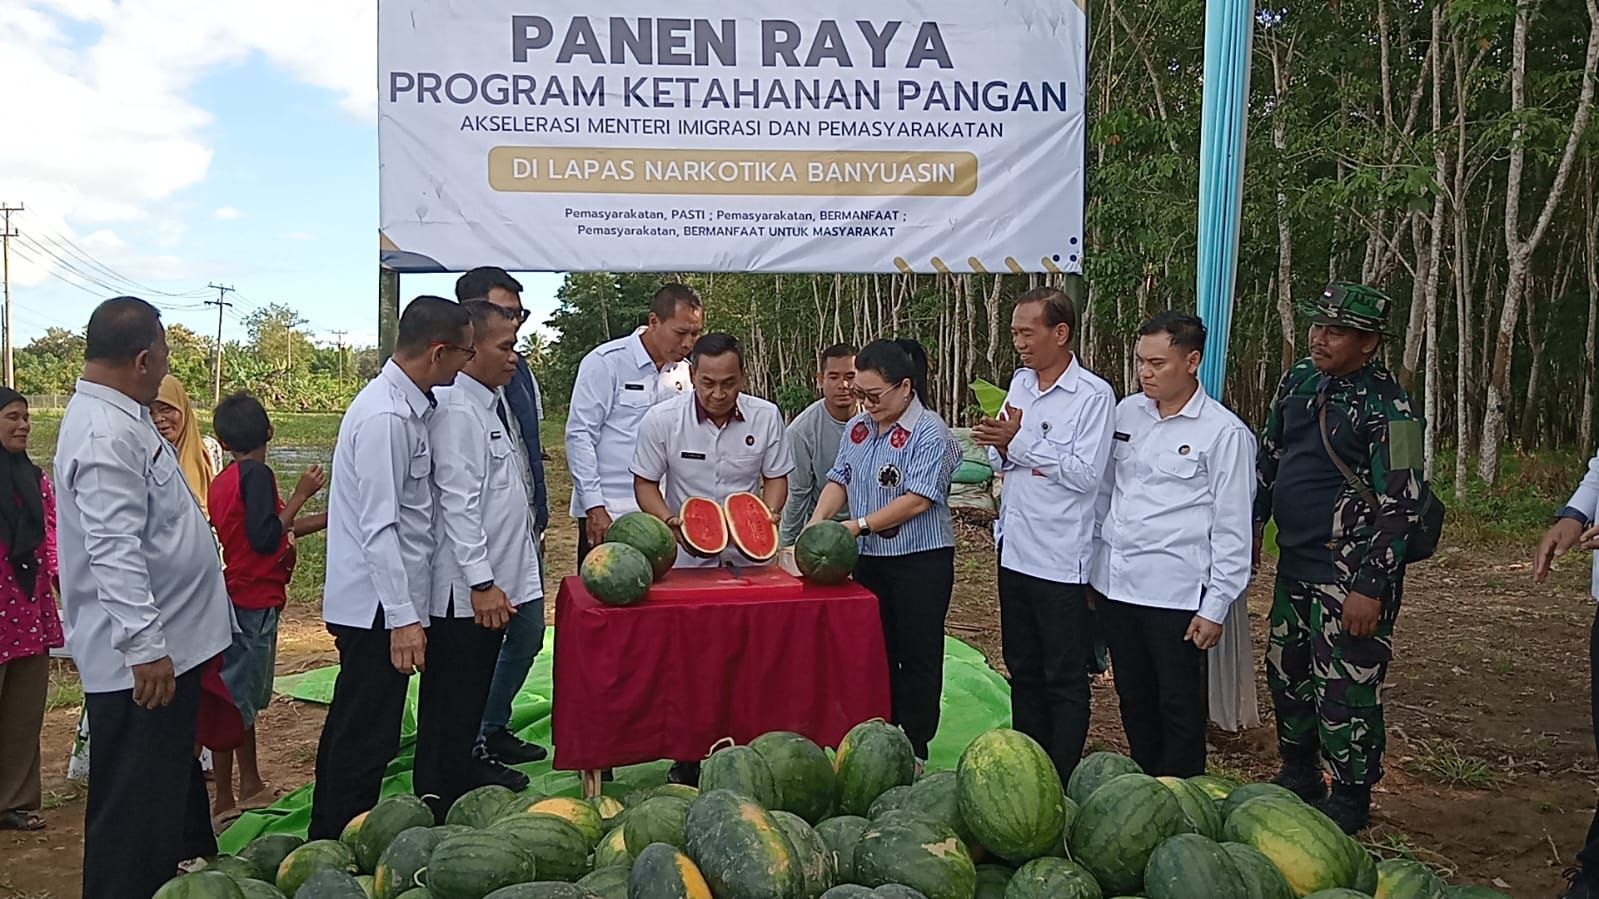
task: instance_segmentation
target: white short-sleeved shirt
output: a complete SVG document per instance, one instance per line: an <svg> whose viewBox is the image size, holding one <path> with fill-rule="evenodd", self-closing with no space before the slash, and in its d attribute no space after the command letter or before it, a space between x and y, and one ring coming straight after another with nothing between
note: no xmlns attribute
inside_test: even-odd
<svg viewBox="0 0 1599 899"><path fill-rule="evenodd" d="M641 331L598 346L583 358L575 380L565 434L569 470L573 484L570 514L575 518L585 517L587 509L603 505L613 519L636 508L631 469L638 429L646 411L659 402L690 392L688 361L657 368L641 341Z"/></svg>
<svg viewBox="0 0 1599 899"><path fill-rule="evenodd" d="M694 393L690 391L650 409L641 423L630 473L660 484L668 507L676 512L689 497L705 497L719 502L735 492L760 493L762 478L786 477L794 467L782 416L776 405L758 397L740 395L732 418L720 428L706 416ZM679 548L677 567L709 567L720 563L718 559L698 559ZM742 559L730 548L724 558L733 562Z"/></svg>

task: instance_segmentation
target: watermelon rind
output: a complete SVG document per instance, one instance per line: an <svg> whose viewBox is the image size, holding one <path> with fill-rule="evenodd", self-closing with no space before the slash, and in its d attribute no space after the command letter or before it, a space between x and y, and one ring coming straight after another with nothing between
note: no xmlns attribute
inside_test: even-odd
<svg viewBox="0 0 1599 899"><path fill-rule="evenodd" d="M772 775L776 794L776 803L769 809L788 811L798 815L814 826L831 813L838 785L831 762L823 749L806 737L794 732L778 731L758 736L748 744L766 761Z"/></svg>
<svg viewBox="0 0 1599 899"><path fill-rule="evenodd" d="M473 789L456 799L446 813L445 824L481 828L486 827L503 814L508 803L517 798L516 793L501 785L492 784Z"/></svg>
<svg viewBox="0 0 1599 899"><path fill-rule="evenodd" d="M1388 859L1376 865L1378 882L1375 895L1381 899L1449 899L1446 883L1424 864L1410 859Z"/></svg>
<svg viewBox="0 0 1599 899"><path fill-rule="evenodd" d="M237 883L241 893L245 899L288 899L273 885L261 880L244 880Z"/></svg>
<svg viewBox="0 0 1599 899"><path fill-rule="evenodd" d="M1097 751L1080 760L1070 776L1066 786L1066 795L1081 807L1097 788L1115 777L1130 773L1144 773L1139 765L1127 756L1109 751Z"/></svg>
<svg viewBox="0 0 1599 899"><path fill-rule="evenodd" d="M624 848L631 857L635 857L646 847L653 843L666 843L680 850L686 849L685 828L690 802L680 797L663 795L651 798L632 809L622 827Z"/></svg>
<svg viewBox="0 0 1599 899"><path fill-rule="evenodd" d="M1192 833L1175 835L1161 843L1151 855L1144 874L1144 894L1151 899L1239 899L1248 895L1246 881L1231 857L1223 847L1208 837Z"/></svg>
<svg viewBox="0 0 1599 899"><path fill-rule="evenodd" d="M1139 891L1149 859L1157 847L1167 839L1188 831L1188 822L1175 795L1155 778L1130 772L1113 778L1099 786L1082 806L1072 831L1069 854L1072 859L1087 868L1105 891L1115 893L1133 893Z"/></svg>
<svg viewBox="0 0 1599 899"><path fill-rule="evenodd" d="M604 542L625 544L639 551L651 564L654 577L658 579L673 567L677 554L677 541L671 530L663 520L641 510L626 513L613 521L605 536Z"/></svg>
<svg viewBox="0 0 1599 899"><path fill-rule="evenodd" d="M928 815L950 827L959 839L970 848L977 844L974 836L960 811L959 802L959 780L956 771L940 771L925 774L910 787L909 794L902 806L906 809Z"/></svg>
<svg viewBox="0 0 1599 899"><path fill-rule="evenodd" d="M556 882L538 882L505 886L493 892L483 899L593 899L594 894L587 889L572 883Z"/></svg>
<svg viewBox="0 0 1599 899"><path fill-rule="evenodd" d="M306 843L291 851L281 863L276 874L275 883L278 889L290 897L296 896L299 889L317 871L327 869L341 870L353 875L356 871L356 862L352 851L344 844L336 840L314 840Z"/></svg>
<svg viewBox="0 0 1599 899"><path fill-rule="evenodd" d="M819 823L815 829L834 855L835 881L839 884L852 884L857 882L854 865L854 849L871 822L864 817L845 815L827 819Z"/></svg>
<svg viewBox="0 0 1599 899"><path fill-rule="evenodd" d="M604 837L594 853L594 865L596 869L607 867L616 867L631 868L634 857L627 847L625 839L625 821L623 826L615 828Z"/></svg>
<svg viewBox="0 0 1599 899"><path fill-rule="evenodd" d="M722 506L713 500L702 497L688 497L681 505L678 515L682 546L692 555L704 558L717 556L726 550L728 542L728 527Z"/></svg>
<svg viewBox="0 0 1599 899"><path fill-rule="evenodd" d="M262 873L252 862L237 856L220 856L207 864L204 870L214 871L225 874L237 881L252 880L262 880Z"/></svg>
<svg viewBox="0 0 1599 899"><path fill-rule="evenodd" d="M1246 802L1259 798L1272 798L1285 801L1304 802L1296 794L1284 787L1271 783L1248 783L1235 788L1221 803L1221 812L1224 820Z"/></svg>
<svg viewBox="0 0 1599 899"><path fill-rule="evenodd" d="M1103 893L1091 874L1080 865L1068 860L1056 858L1041 858L1023 865L1011 878L1005 890L1005 899L1102 899Z"/></svg>
<svg viewBox="0 0 1599 899"><path fill-rule="evenodd" d="M177 876L163 884L153 895L152 899L194 899L199 896L208 899L243 899L243 893L238 883L227 874L219 871L200 870L192 873Z"/></svg>
<svg viewBox="0 0 1599 899"><path fill-rule="evenodd" d="M992 864L981 864L976 866L976 887L974 899L1003 899L1008 885L1016 872L1007 866Z"/></svg>
<svg viewBox="0 0 1599 899"><path fill-rule="evenodd" d="M293 895L298 899L366 899L367 893L355 876L346 871L326 868L315 872L301 885Z"/></svg>
<svg viewBox="0 0 1599 899"><path fill-rule="evenodd" d="M554 797L534 803L526 808L527 814L546 814L565 819L574 825L584 837L591 851L598 845L606 833L602 818L594 806L582 800L568 797Z"/></svg>
<svg viewBox="0 0 1599 899"><path fill-rule="evenodd" d="M1305 895L1304 899L1375 899L1371 895L1357 890L1345 888L1332 888Z"/></svg>
<svg viewBox="0 0 1599 899"><path fill-rule="evenodd" d="M479 899L504 886L533 881L537 872L534 859L518 842L503 835L484 831L476 831L446 838L433 851L425 876L428 893L435 899Z"/></svg>
<svg viewBox="0 0 1599 899"><path fill-rule="evenodd" d="M752 800L728 790L704 791L691 805L685 828L689 857L693 861L716 896L744 899L797 899L804 893L804 874L791 842L767 811ZM635 881L639 862L635 861Z"/></svg>
<svg viewBox="0 0 1599 899"><path fill-rule="evenodd" d="M1016 865L1054 852L1062 846L1065 823L1064 795L1058 772L1048 755L1036 741L1019 731L1001 728L988 731L975 738L962 753L957 764L958 808L973 837L986 849Z"/></svg>
<svg viewBox="0 0 1599 899"><path fill-rule="evenodd" d="M761 563L769 562L777 553L780 546L779 533L769 508L760 497L748 492L736 492L728 496L723 502L723 511L729 535L732 543L742 555L754 562Z"/></svg>
<svg viewBox="0 0 1599 899"><path fill-rule="evenodd" d="M1294 899L1294 894L1280 871L1270 859L1252 846L1240 843L1228 842L1221 844L1243 877L1246 888L1246 899Z"/></svg>
<svg viewBox="0 0 1599 899"><path fill-rule="evenodd" d="M1513 899L1508 894L1495 889L1478 885L1455 885L1447 887L1447 899Z"/></svg>
<svg viewBox="0 0 1599 899"><path fill-rule="evenodd" d="M868 810L866 817L873 820L888 812L905 808L910 801L913 785L899 785L885 791L874 800Z"/></svg>
<svg viewBox="0 0 1599 899"><path fill-rule="evenodd" d="M535 870L541 880L550 881L573 882L591 871L589 861L591 849L587 836L571 821L553 814L531 813L508 818L491 825L487 832L511 836L533 859Z"/></svg>
<svg viewBox="0 0 1599 899"><path fill-rule="evenodd" d="M579 880L576 885L587 889L602 899L628 899L628 887L631 870L631 865L598 867L592 872Z"/></svg>
<svg viewBox="0 0 1599 899"><path fill-rule="evenodd" d="M290 834L275 833L261 835L250 842L237 853L239 857L253 864L260 873L261 879L268 883L275 883L276 873L283 860L291 852L306 842L302 837Z"/></svg>
<svg viewBox="0 0 1599 899"><path fill-rule="evenodd" d="M804 896L814 899L833 886L836 880L836 864L829 846L804 819L790 812L773 810L772 815L791 843L803 873L805 886Z"/></svg>
<svg viewBox="0 0 1599 899"><path fill-rule="evenodd" d="M844 814L866 816L875 800L892 787L913 784L915 777L915 754L909 739L903 731L877 718L855 725L841 740L834 759L834 768L838 786L838 807Z"/></svg>
<svg viewBox="0 0 1599 899"><path fill-rule="evenodd" d="M1169 789L1179 801L1193 832L1212 840L1219 840L1224 822L1220 809L1214 799L1198 786L1181 778L1169 777L1157 777L1159 781Z"/></svg>
<svg viewBox="0 0 1599 899"><path fill-rule="evenodd" d="M806 527L796 539L794 550L795 565L805 579L820 585L834 585L842 583L849 578L859 558L859 542L842 523L831 520L824 520Z"/></svg>
<svg viewBox="0 0 1599 899"><path fill-rule="evenodd" d="M424 884L417 877L426 867L433 850L444 837L437 828L419 826L408 829L397 835L384 850L374 870L374 892L376 899L395 899L406 891Z"/></svg>
<svg viewBox="0 0 1599 899"><path fill-rule="evenodd" d="M853 884L840 884L823 893L821 899L875 899L878 894L871 888Z"/></svg>
<svg viewBox="0 0 1599 899"><path fill-rule="evenodd" d="M366 814L364 822L355 837L353 848L358 868L362 873L373 873L385 849L399 834L411 828L432 826L435 822L434 812L419 798L409 793L401 793L383 799Z"/></svg>
<svg viewBox="0 0 1599 899"><path fill-rule="evenodd" d="M1318 891L1344 887L1354 882L1349 843L1354 842L1324 815L1295 798L1285 799L1275 796L1263 796L1244 803L1228 815L1224 828L1224 840L1249 845L1266 855L1278 869L1296 896L1304 896Z"/></svg>
<svg viewBox="0 0 1599 899"><path fill-rule="evenodd" d="M699 783L702 791L729 790L754 800L764 808L770 809L777 804L777 790L773 773L762 755L749 746L727 746L714 752L702 762Z"/></svg>
<svg viewBox="0 0 1599 899"><path fill-rule="evenodd" d="M600 603L611 606L632 606L644 600L655 577L651 561L631 546L621 543L604 543L591 549L580 566L579 574L585 588Z"/></svg>
<svg viewBox="0 0 1599 899"><path fill-rule="evenodd" d="M927 816L907 811L889 811L871 822L854 851L854 876L863 885L877 887L893 884L911 887L931 899L971 899L975 892L975 867L966 848L947 826Z"/></svg>

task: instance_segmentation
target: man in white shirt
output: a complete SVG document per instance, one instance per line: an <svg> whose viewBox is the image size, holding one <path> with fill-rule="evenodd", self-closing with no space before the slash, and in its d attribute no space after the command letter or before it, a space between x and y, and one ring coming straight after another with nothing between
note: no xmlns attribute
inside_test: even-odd
<svg viewBox="0 0 1599 899"><path fill-rule="evenodd" d="M174 874L180 861L216 853L204 778L194 753L203 666L230 645L234 623L215 542L203 512L185 482L174 447L158 433L148 410L168 369L169 350L157 309L141 299L120 296L97 306L87 326L84 370L62 420L53 467L57 500L60 593L67 641L79 673L99 752L90 771L84 842L83 895L92 899L150 896Z"/></svg>
<svg viewBox="0 0 1599 899"><path fill-rule="evenodd" d="M1255 446L1253 434L1237 416L1206 393L1196 378L1206 339L1205 325L1194 315L1170 310L1157 314L1140 329L1135 358L1142 392L1125 398L1116 406L1113 461L1099 497L1099 530L1091 579L1112 660L1121 715L1132 758L1151 776L1191 777L1205 772L1207 700L1205 653L1219 641L1229 606L1243 594L1250 578Z"/></svg>
<svg viewBox="0 0 1599 899"><path fill-rule="evenodd" d="M647 325L631 334L595 347L580 363L573 389L565 433L572 490L570 513L578 522L578 560L580 565L590 548L601 544L613 518L637 509L631 466L639 425L649 407L689 390L688 364L684 361L703 329L703 304L697 291L687 285L672 283L659 288L652 300Z"/></svg>
<svg viewBox="0 0 1599 899"><path fill-rule="evenodd" d="M323 617L335 640L341 666L319 744L309 839L336 839L350 819L376 804L385 770L397 751L409 676L425 667L435 535L435 503L430 480L433 456L427 423L435 405L432 389L450 384L474 352L469 314L458 303L425 295L414 300L401 314L394 354L379 373L356 397L341 421L335 447L329 501Z"/></svg>
<svg viewBox="0 0 1599 899"><path fill-rule="evenodd" d="M1114 392L1108 383L1083 367L1070 348L1078 317L1073 302L1058 288L1044 287L1025 292L1016 302L1010 330L1024 367L1014 375L1000 419L984 418L972 431L977 443L990 447L991 464L1005 476L995 533L999 558L998 582L1004 659L1011 676L1013 725L1046 748L1064 783L1074 771L1086 741L1090 711L1089 666L1092 656L1091 621L1087 596L1096 498L1110 457Z"/></svg>
<svg viewBox="0 0 1599 899"><path fill-rule="evenodd" d="M833 467L846 425L859 410L859 404L853 397L856 348L846 344L835 344L822 351L816 384L823 396L797 415L787 428L787 437L796 468L789 482L789 497L785 505L781 526L781 545L792 547L811 516L821 492L828 482L827 474ZM849 510L843 507L833 519L842 522L848 518Z"/></svg>
<svg viewBox="0 0 1599 899"><path fill-rule="evenodd" d="M517 313L482 300L464 303L472 321L475 351L452 386L437 390L438 405L427 424L433 450L432 482L437 509L439 541L433 560L427 664L419 690L414 788L434 809L441 823L450 805L468 790L493 782L521 791L529 784L525 774L473 756L485 705L507 625L543 596L527 494L500 390L517 371ZM506 783L505 773L519 775L515 783Z"/></svg>

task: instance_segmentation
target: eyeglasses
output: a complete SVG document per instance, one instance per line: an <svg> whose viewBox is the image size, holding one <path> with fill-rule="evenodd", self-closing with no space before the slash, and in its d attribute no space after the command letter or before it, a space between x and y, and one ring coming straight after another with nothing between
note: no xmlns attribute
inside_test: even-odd
<svg viewBox="0 0 1599 899"><path fill-rule="evenodd" d="M471 361L475 356L477 351L472 347L467 347L459 346L440 341L432 341L431 347L439 347L460 352L465 356L466 361Z"/></svg>
<svg viewBox="0 0 1599 899"><path fill-rule="evenodd" d="M849 393L854 399L872 406L880 405L884 397L891 392L898 389L899 385L877 391L867 391L857 386L852 386Z"/></svg>

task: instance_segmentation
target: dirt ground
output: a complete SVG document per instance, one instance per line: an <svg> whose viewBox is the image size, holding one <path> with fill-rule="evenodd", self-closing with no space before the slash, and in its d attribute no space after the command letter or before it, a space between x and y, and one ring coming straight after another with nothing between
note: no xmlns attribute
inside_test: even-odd
<svg viewBox="0 0 1599 899"><path fill-rule="evenodd" d="M1375 791L1375 826L1364 839L1385 855L1408 854L1435 866L1456 881L1496 886L1519 899L1559 895L1561 869L1572 864L1589 823L1599 772L1589 717L1587 636L1593 613L1585 558L1569 557L1546 588L1534 587L1527 562L1531 544L1459 548L1446 541L1436 560L1411 571L1386 698L1389 728L1389 774ZM84 799L64 777L79 707L60 699L48 713L43 738L49 828L32 834L0 833L0 899L68 899L79 896ZM982 533L964 528L955 601L949 617L950 633L978 647L999 667L999 631L991 546ZM312 779L321 708L280 698L261 716L263 772L279 788L292 789ZM1212 733L1212 767L1257 779L1270 776L1277 760L1264 676L1258 686L1265 726L1238 736ZM296 604L285 615L278 659L280 674L304 671L335 660L313 604ZM1095 686L1091 744L1122 747L1113 683L1108 678ZM560 518L547 543L550 571L560 575L574 570L575 530ZM1249 596L1258 669L1264 652L1270 571L1263 570ZM565 509L565 484L552 484L551 509ZM70 667L57 663L66 700L74 686Z"/></svg>

